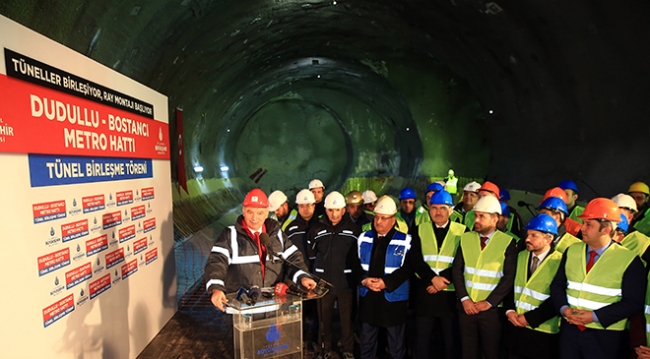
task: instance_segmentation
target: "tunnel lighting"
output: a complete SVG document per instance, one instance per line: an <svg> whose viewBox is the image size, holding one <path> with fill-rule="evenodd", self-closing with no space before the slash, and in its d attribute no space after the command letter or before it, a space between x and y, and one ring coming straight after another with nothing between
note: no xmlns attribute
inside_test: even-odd
<svg viewBox="0 0 650 359"><path fill-rule="evenodd" d="M194 169L196 173L199 173L203 172L204 168L201 166L195 166Z"/></svg>
<svg viewBox="0 0 650 359"><path fill-rule="evenodd" d="M230 129L227 129L227 132L230 132Z"/></svg>
<svg viewBox="0 0 650 359"><path fill-rule="evenodd" d="M335 1L333 1L333 5L337 5L337 2Z"/></svg>
<svg viewBox="0 0 650 359"><path fill-rule="evenodd" d="M493 114L494 112L494 111L490 109L488 112L490 113L488 114Z"/></svg>
<svg viewBox="0 0 650 359"><path fill-rule="evenodd" d="M318 75L317 74L317 78L320 78L322 76Z"/></svg>
<svg viewBox="0 0 650 359"><path fill-rule="evenodd" d="M229 170L229 167L224 165L220 167L220 170L223 172L225 172Z"/></svg>
<svg viewBox="0 0 650 359"><path fill-rule="evenodd" d="M406 131L410 131L410 128L408 127L407 126Z"/></svg>

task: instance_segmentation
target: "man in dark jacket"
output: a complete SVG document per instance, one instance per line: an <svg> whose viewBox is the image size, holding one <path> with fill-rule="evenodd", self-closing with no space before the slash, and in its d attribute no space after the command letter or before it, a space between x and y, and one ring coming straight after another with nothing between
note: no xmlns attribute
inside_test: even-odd
<svg viewBox="0 0 650 359"><path fill-rule="evenodd" d="M289 224L285 232L287 236L298 248L301 252L309 269L312 270L313 258L310 258L308 249L310 245L308 236L311 229L320 220L315 214L315 199L313 193L307 189L303 189L296 195L296 203L298 207L298 217Z"/></svg>
<svg viewBox="0 0 650 359"><path fill-rule="evenodd" d="M311 230L309 235L310 249L310 257L315 257L314 264L314 273L334 285L323 298L318 299L318 307L321 325L319 336L320 340L320 347L316 349L319 354L318 358L330 358L334 355L331 349L332 335L332 322L335 301L339 310L342 335L340 343L344 359L354 358L353 353L354 337L352 319L353 296L356 285L355 274L359 279L361 275L361 268L357 253L356 241L361 229L345 213L345 198L338 192L334 191L327 196L325 200L326 215Z"/></svg>
<svg viewBox="0 0 650 359"><path fill-rule="evenodd" d="M284 237L279 224L276 220L268 218L268 198L262 190L257 188L250 191L246 196L243 203L243 215L238 217L236 225L225 228L217 239L208 258L205 268L206 291L211 294L211 301L219 309L225 312L224 303L228 302L225 293L236 292L241 286L247 289L252 286L271 287L278 281L282 280L285 274L292 279L310 290L316 287L316 283L309 277L302 255L296 246L292 244L290 240ZM293 263L295 267L275 259L267 260L267 251L272 251L281 255L287 261ZM271 239L267 249L260 241L261 233L267 233Z"/></svg>

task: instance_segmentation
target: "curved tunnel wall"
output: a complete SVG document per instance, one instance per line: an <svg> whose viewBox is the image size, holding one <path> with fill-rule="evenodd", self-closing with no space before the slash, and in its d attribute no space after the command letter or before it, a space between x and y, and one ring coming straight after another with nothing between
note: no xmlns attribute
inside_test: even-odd
<svg viewBox="0 0 650 359"><path fill-rule="evenodd" d="M267 190L282 188L293 194L311 177L324 177L328 188L337 188L347 177L396 177L410 179L442 176L450 166L464 177L487 177L502 186L540 192L568 177L587 187L582 196L611 195L624 190L630 182L648 178L650 168L638 162L647 152L649 102L646 94L650 84L650 54L646 42L650 27L645 19L650 3L571 0L562 3L392 0L324 1L225 1L195 0L122 2L117 5L97 0L56 3L44 0L21 1L12 0L0 2L0 13L56 40L169 96L171 109L181 106L185 111L186 171L190 179L197 177L195 202L176 211L190 232L231 208L248 188L258 185ZM260 168L268 170L258 183L248 177ZM195 163L205 167L200 176L193 170ZM201 213L191 211L198 205Z"/></svg>

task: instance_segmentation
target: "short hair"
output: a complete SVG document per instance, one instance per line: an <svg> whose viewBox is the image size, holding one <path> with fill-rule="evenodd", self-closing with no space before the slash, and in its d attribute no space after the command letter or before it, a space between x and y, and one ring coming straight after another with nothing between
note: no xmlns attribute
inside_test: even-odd
<svg viewBox="0 0 650 359"><path fill-rule="evenodd" d="M599 224L599 231L601 231L606 228L610 228L610 232L609 234L611 238L613 236L616 229L618 227L616 222L611 221L607 220L600 219L598 220Z"/></svg>

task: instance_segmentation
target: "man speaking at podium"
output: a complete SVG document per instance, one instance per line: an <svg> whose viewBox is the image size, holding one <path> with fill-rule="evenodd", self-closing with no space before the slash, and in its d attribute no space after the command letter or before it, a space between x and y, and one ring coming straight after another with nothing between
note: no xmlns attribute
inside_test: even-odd
<svg viewBox="0 0 650 359"><path fill-rule="evenodd" d="M253 286L264 287L272 287L276 282L284 280L284 276L310 290L316 287L316 283L310 278L302 254L282 232L279 223L275 220L268 218L268 198L261 189L257 188L250 191L243 200L243 214L238 217L235 225L225 228L217 239L208 258L205 268L206 291L211 294L211 301L220 311L225 311L224 305L227 301L225 293L235 292L241 287L248 289ZM267 246L259 238L264 233L268 234L270 240ZM278 253L285 261L274 258L269 253Z"/></svg>

